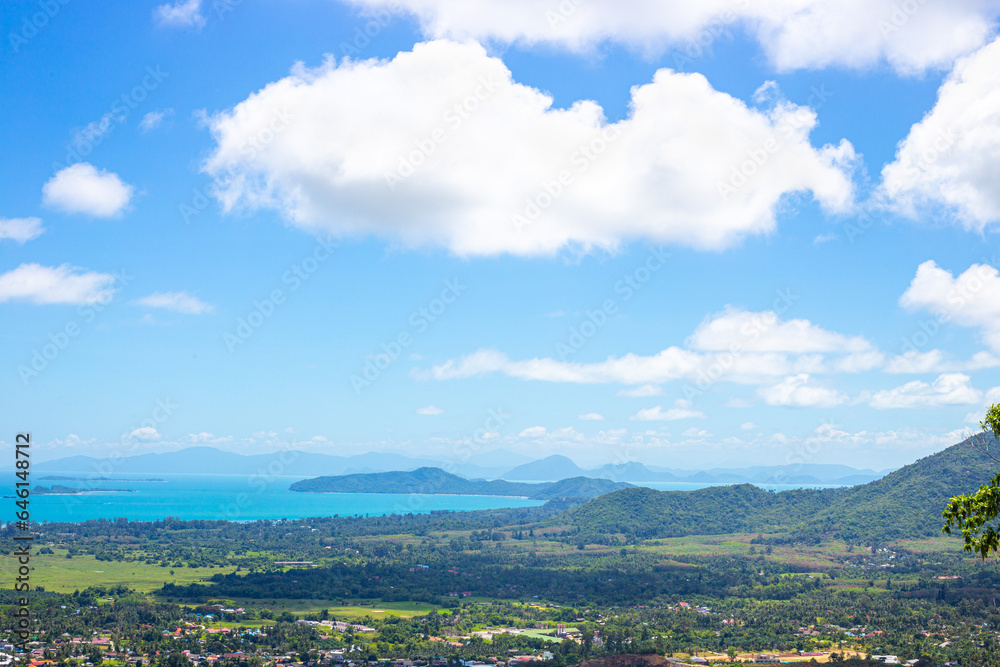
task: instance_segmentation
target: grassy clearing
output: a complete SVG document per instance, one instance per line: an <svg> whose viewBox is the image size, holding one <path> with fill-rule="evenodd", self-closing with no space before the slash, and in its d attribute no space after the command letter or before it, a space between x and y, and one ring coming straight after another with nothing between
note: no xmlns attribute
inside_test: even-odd
<svg viewBox="0 0 1000 667"><path fill-rule="evenodd" d="M335 620L355 621L366 616L374 619L389 616L410 617L423 615L438 607L422 602L382 602L370 600L357 600L351 604L339 605L334 601L329 601L310 599L293 599L271 598L260 599L242 598L227 598L224 603L249 609L268 609L277 613L288 611L298 616L322 612L324 608ZM153 599L163 602L171 601L191 606L196 603L157 596ZM231 627L235 622L222 622L215 625L219 627ZM249 625L245 621L241 625Z"/></svg>
<svg viewBox="0 0 1000 667"><path fill-rule="evenodd" d="M962 554L963 550L964 542L962 538L941 536L932 538L899 540L893 544L898 547L915 553L927 555Z"/></svg>
<svg viewBox="0 0 1000 667"><path fill-rule="evenodd" d="M160 588L165 583L186 584L203 582L215 574L232 572L235 568L196 568L180 567L172 568L138 562L99 561L91 555L79 555L69 559L65 558L65 551L56 550L55 555L32 555L31 582L33 586L43 586L47 591L62 592L71 592L93 586L109 586L124 585L134 590L147 593Z"/></svg>

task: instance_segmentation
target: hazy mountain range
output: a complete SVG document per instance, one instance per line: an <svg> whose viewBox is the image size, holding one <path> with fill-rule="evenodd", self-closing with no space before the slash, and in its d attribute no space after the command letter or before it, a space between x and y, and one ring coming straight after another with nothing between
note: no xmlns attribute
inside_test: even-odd
<svg viewBox="0 0 1000 667"><path fill-rule="evenodd" d="M291 451L254 455L244 455L206 447L193 447L173 452L124 457L117 460L75 456L33 464L35 473L70 473L77 475L112 477L118 474L194 474L217 473L225 474L317 477L414 470L427 467L439 468L468 479L499 479L521 482L551 482L577 477L600 478L623 482L753 483L762 484L828 484L851 485L866 483L883 477L888 471L861 470L838 464L812 464L683 470L647 466L637 462L610 464L591 469L583 469L566 456L555 455L536 460L504 450L496 450L472 456L458 463L437 459L412 457L395 453L369 453L347 456Z"/></svg>

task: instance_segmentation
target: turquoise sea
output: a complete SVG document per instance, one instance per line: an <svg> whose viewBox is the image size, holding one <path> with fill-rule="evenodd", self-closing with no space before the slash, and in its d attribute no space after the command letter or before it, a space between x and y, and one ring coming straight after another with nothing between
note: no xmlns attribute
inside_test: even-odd
<svg viewBox="0 0 1000 667"><path fill-rule="evenodd" d="M140 522L165 518L244 521L338 515L342 516L423 513L439 510L473 510L497 508L538 506L544 502L513 497L404 494L321 494L290 492L288 486L303 477L268 477L239 475L117 474L112 481L96 480L49 480L43 478L60 473L32 475L31 486L61 486L95 489L135 489L131 493L111 492L59 495L32 494L30 507L32 522L51 521L70 522L101 518L111 519L121 517ZM663 490L692 490L710 485L691 483L649 483L642 485ZM774 491L802 487L802 485L760 485ZM150 478L165 480L160 482L139 481Z"/></svg>
<svg viewBox="0 0 1000 667"><path fill-rule="evenodd" d="M288 486L304 477L265 477L240 475L116 474L113 481L71 480L47 480L42 478L58 473L31 476L31 486L61 486L96 489L135 489L134 493L111 492L64 495L31 495L31 521L82 521L90 519L123 517L130 520L145 521L165 518L244 521L319 516L381 515L430 512L436 510L471 510L542 505L540 501L509 497L400 494L319 494L288 491ZM135 481L149 478L163 479L163 482Z"/></svg>

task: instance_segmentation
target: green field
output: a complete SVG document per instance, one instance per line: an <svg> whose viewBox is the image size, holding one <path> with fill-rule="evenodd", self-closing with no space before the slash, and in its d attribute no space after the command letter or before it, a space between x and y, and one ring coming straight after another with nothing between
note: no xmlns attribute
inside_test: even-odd
<svg viewBox="0 0 1000 667"><path fill-rule="evenodd" d="M56 550L56 555L33 555L31 559L32 570L30 575L32 587L42 586L48 591L61 592L71 592L93 586L110 586L123 585L140 592L150 592L159 588L166 582L185 584L201 582L216 574L231 572L235 569L209 568L165 567L137 562L99 561L91 555L80 555L70 559L65 558L65 551ZM9 575L4 578L10 582Z"/></svg>
<svg viewBox="0 0 1000 667"><path fill-rule="evenodd" d="M387 616L414 617L428 613L435 607L425 602L384 602L358 601L358 604L346 605L337 605L333 602L311 599L259 599L238 598L231 601L236 605L261 609L265 608L277 612L287 611L299 615L317 613L325 609L337 620L354 620L367 616L375 619Z"/></svg>
<svg viewBox="0 0 1000 667"><path fill-rule="evenodd" d="M922 539L907 539L895 541L895 545L899 547L915 553L926 555L955 554L963 554L964 541L959 536L942 536Z"/></svg>

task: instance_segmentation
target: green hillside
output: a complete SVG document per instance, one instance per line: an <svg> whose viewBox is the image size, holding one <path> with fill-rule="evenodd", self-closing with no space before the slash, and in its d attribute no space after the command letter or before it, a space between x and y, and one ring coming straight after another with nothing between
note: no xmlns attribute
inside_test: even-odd
<svg viewBox="0 0 1000 667"><path fill-rule="evenodd" d="M829 505L831 499L844 495L847 490L801 490L772 493L750 484L710 487L692 491L659 491L647 488L630 488L600 497L552 519L551 523L569 523L578 528L582 536L595 538L599 535L620 534L632 540L662 537L720 534L739 532L770 532L787 530L789 526L801 523Z"/></svg>
<svg viewBox="0 0 1000 667"><path fill-rule="evenodd" d="M839 537L850 540L882 540L939 535L942 522L941 514L949 498L956 494L970 492L987 481L1000 469L1000 465L972 447L967 440L902 468L877 481L849 488L769 492L748 484L712 487L691 491L658 491L646 488L630 488L602 496L550 519L548 523L574 526L582 538L598 540L603 536L618 534L631 540L740 532L789 533L793 535Z"/></svg>
<svg viewBox="0 0 1000 667"><path fill-rule="evenodd" d="M957 494L971 492L987 481L1000 470L1000 464L978 451L967 440L942 451L919 460L896 471L879 480L852 488L851 494L834 502L811 523L814 527L835 529L839 535L849 538L875 536L887 539L941 535L942 512L949 498Z"/></svg>

